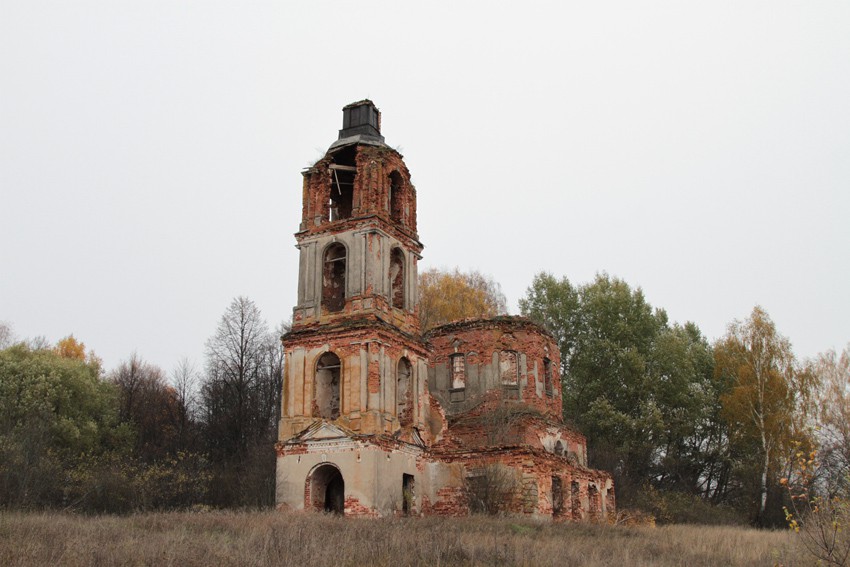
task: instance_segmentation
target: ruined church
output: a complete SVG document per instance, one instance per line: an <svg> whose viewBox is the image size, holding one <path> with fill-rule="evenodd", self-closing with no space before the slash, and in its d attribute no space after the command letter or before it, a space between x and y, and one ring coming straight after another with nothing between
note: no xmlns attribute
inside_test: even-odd
<svg viewBox="0 0 850 567"><path fill-rule="evenodd" d="M472 512L511 513L558 519L602 519L614 512L615 500L611 474L588 468L585 436L562 421L559 350L550 333L525 318L505 316L488 319L460 320L422 333L418 315L417 265L423 249L417 233L416 191L401 154L384 143L379 110L366 99L343 108L343 127L323 158L303 172L301 225L295 235L300 254L297 298L291 331L282 338L286 358L277 454L276 501L279 509L328 511L349 516L383 517L397 515L464 515Z"/></svg>

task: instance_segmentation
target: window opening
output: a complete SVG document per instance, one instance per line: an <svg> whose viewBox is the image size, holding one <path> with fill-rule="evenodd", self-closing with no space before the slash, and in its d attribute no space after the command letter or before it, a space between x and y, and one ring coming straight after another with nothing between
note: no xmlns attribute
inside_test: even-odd
<svg viewBox="0 0 850 567"><path fill-rule="evenodd" d="M397 171L393 171L390 175L390 197L389 202L390 216L392 220L400 223L404 223L404 197L403 180L401 176Z"/></svg>
<svg viewBox="0 0 850 567"><path fill-rule="evenodd" d="M551 360L545 357L543 360L544 386L545 392L547 396L552 397L554 394L553 388L552 371L552 367Z"/></svg>
<svg viewBox="0 0 850 567"><path fill-rule="evenodd" d="M342 310L345 304L346 256L346 251L345 246L340 243L335 243L327 248L324 255L323 276L322 304L328 311L333 312Z"/></svg>
<svg viewBox="0 0 850 567"><path fill-rule="evenodd" d="M552 502L553 516L557 516L563 513L563 507L564 501L562 479L558 477L554 476L551 478L552 482Z"/></svg>
<svg viewBox="0 0 850 567"><path fill-rule="evenodd" d="M451 355L450 359L452 386L453 389L461 389L465 388L465 358L464 354L460 353L458 354Z"/></svg>
<svg viewBox="0 0 850 567"><path fill-rule="evenodd" d="M341 365L340 360L334 353L328 352L321 356L317 364L314 391L314 399L313 416L331 420L336 419L340 416L340 375Z"/></svg>
<svg viewBox="0 0 850 567"><path fill-rule="evenodd" d="M502 384L505 385L514 386L518 385L518 370L519 370L517 361L518 357L516 351L501 351L499 357L499 364Z"/></svg>
<svg viewBox="0 0 850 567"><path fill-rule="evenodd" d="M409 426L412 422L412 405L411 400L412 396L411 387L411 366L409 362L406 358L400 358L397 368L397 416L402 426Z"/></svg>
<svg viewBox="0 0 850 567"><path fill-rule="evenodd" d="M596 519L599 517L601 510L601 501L599 491L596 486L591 484L588 488L588 502L589 512L592 519Z"/></svg>
<svg viewBox="0 0 850 567"><path fill-rule="evenodd" d="M404 309L404 254L400 248L394 248L391 253L389 276L391 285L391 303L394 308Z"/></svg>
<svg viewBox="0 0 850 567"><path fill-rule="evenodd" d="M354 198L354 189L356 173L356 150L352 148L346 148L334 155L334 163L330 164L331 184L328 205L328 217L330 221L335 221L350 218L353 212Z"/></svg>
<svg viewBox="0 0 850 567"><path fill-rule="evenodd" d="M571 484L571 509L573 518L577 520L581 519L581 513L580 490L579 482L573 481Z"/></svg>
<svg viewBox="0 0 850 567"><path fill-rule="evenodd" d="M402 509L404 515L408 515L413 512L415 501L415 480L413 475L407 474L403 474L402 493L403 498Z"/></svg>
<svg viewBox="0 0 850 567"><path fill-rule="evenodd" d="M563 456L564 454L564 446L563 444L560 440L556 442L554 449L555 454L558 455Z"/></svg>

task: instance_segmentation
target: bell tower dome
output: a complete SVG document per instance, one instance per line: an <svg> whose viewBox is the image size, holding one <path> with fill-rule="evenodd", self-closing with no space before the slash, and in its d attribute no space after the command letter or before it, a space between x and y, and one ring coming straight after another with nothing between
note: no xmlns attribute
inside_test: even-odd
<svg viewBox="0 0 850 567"><path fill-rule="evenodd" d="M417 265L423 246L418 239L416 224L416 192L401 154L387 145L381 132L381 113L371 100L363 100L343 107L343 127L323 158L303 172L302 219L295 237L300 254L297 304L294 309L292 331L283 338L287 357L281 435L294 434L319 419L338 423L364 433L385 433L423 425L418 393L425 394L426 360L427 352L421 339L418 315Z"/></svg>

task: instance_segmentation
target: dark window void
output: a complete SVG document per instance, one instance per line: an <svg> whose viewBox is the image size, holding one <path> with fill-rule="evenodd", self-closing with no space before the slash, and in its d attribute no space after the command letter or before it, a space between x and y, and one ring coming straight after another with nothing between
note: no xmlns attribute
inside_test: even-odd
<svg viewBox="0 0 850 567"><path fill-rule="evenodd" d="M563 456L565 453L564 445L563 444L560 440L556 442L554 449L554 453L557 455Z"/></svg>
<svg viewBox="0 0 850 567"><path fill-rule="evenodd" d="M337 514L344 515L344 481L340 471L335 466L327 464L319 467L311 473L308 484L309 490L308 500L310 507L316 510Z"/></svg>
<svg viewBox="0 0 850 567"><path fill-rule="evenodd" d="M340 388L341 368L340 359L333 353L328 352L322 355L317 363L314 390L314 399L313 416L331 420L339 418L340 413Z"/></svg>
<svg viewBox="0 0 850 567"><path fill-rule="evenodd" d="M501 380L503 385L518 385L518 362L517 364L518 354L514 351L501 351L499 355L499 361Z"/></svg>
<svg viewBox="0 0 850 567"><path fill-rule="evenodd" d="M589 485L588 490L588 504L589 512L592 518L597 519L601 511L601 501L599 491L595 485Z"/></svg>
<svg viewBox="0 0 850 567"><path fill-rule="evenodd" d="M390 175L390 189L389 208L391 219L396 222L404 224L404 189L403 180L401 176L397 171L393 171Z"/></svg>
<svg viewBox="0 0 850 567"><path fill-rule="evenodd" d="M460 353L458 354L451 355L450 359L450 363L452 387L454 389L460 389L465 388L465 355Z"/></svg>
<svg viewBox="0 0 850 567"><path fill-rule="evenodd" d="M543 361L544 386L545 392L547 396L552 397L554 393L553 388L552 363L548 358L544 358Z"/></svg>
<svg viewBox="0 0 850 567"><path fill-rule="evenodd" d="M412 403L411 380L411 365L407 358L400 358L397 368L397 414L399 421L402 426L409 426L412 422Z"/></svg>
<svg viewBox="0 0 850 567"><path fill-rule="evenodd" d="M563 513L564 503L563 484L561 478L553 476L551 479L552 481L552 502L553 516L558 516Z"/></svg>
<svg viewBox="0 0 850 567"><path fill-rule="evenodd" d="M334 221L346 219L352 217L353 201L353 190L355 174L353 172L341 171L334 169L329 203L329 220Z"/></svg>
<svg viewBox="0 0 850 567"><path fill-rule="evenodd" d="M356 154L354 148L346 148L334 156L334 162L330 166L331 185L328 206L328 217L330 221L346 219L352 216L354 201L354 191L356 172Z"/></svg>
<svg viewBox="0 0 850 567"><path fill-rule="evenodd" d="M334 312L342 310L345 304L346 270L346 251L345 246L339 243L335 243L328 247L325 252L323 265L322 300L323 307L330 312Z"/></svg>
<svg viewBox="0 0 850 567"><path fill-rule="evenodd" d="M580 488L579 484L576 480L571 483L571 511L574 519L581 519L581 511Z"/></svg>
<svg viewBox="0 0 850 567"><path fill-rule="evenodd" d="M400 248L394 248L391 253L389 274L391 286L391 303L394 308L403 309L405 301L404 286L405 281L404 272L405 263L404 258L404 254Z"/></svg>
<svg viewBox="0 0 850 567"><path fill-rule="evenodd" d="M415 500L415 481L413 475L403 474L402 494L403 498L403 507L402 511L406 516L413 512Z"/></svg>

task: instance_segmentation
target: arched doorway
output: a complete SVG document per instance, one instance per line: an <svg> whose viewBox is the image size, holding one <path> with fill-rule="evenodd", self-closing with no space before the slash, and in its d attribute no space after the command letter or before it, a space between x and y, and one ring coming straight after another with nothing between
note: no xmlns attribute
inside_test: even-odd
<svg viewBox="0 0 850 567"><path fill-rule="evenodd" d="M307 507L314 510L343 515L344 511L345 490L343 477L340 471L334 464L323 464L316 467L307 477Z"/></svg>

